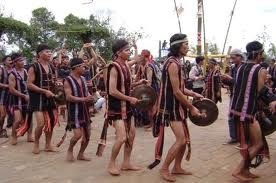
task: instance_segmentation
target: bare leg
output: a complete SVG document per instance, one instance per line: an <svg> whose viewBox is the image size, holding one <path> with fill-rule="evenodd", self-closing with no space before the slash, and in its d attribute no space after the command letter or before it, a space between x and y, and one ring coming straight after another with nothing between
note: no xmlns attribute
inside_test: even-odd
<svg viewBox="0 0 276 183"><path fill-rule="evenodd" d="M82 136L82 132L81 129L73 129L73 132L74 134L70 141L69 147L67 151L67 161L74 161L73 150L74 147L78 141Z"/></svg>
<svg viewBox="0 0 276 183"><path fill-rule="evenodd" d="M250 124L250 136L251 144L249 148L249 151L250 159L253 159L256 155L262 146L263 146L261 130L258 121L254 121L254 123ZM259 176L254 174L249 171L249 169L244 169L244 175L250 178L259 178Z"/></svg>
<svg viewBox="0 0 276 183"><path fill-rule="evenodd" d="M186 145L183 145L180 149L178 154L176 155L175 162L174 166L172 170L172 174L187 175L192 175L192 173L183 169L181 166L181 163L186 149Z"/></svg>
<svg viewBox="0 0 276 183"><path fill-rule="evenodd" d="M37 125L35 131L35 137L33 151L31 151L35 154L39 154L39 141L43 130L44 124L44 117L42 112L34 112L34 113L36 117Z"/></svg>
<svg viewBox="0 0 276 183"><path fill-rule="evenodd" d="M46 141L45 146L45 151L48 152L58 152L58 150L53 147L51 143L52 143L53 129L51 131L47 132L45 132Z"/></svg>
<svg viewBox="0 0 276 183"><path fill-rule="evenodd" d="M4 123L6 115L6 110L4 106L2 105L0 105L0 139L1 137L5 137L5 135L1 133L3 133L3 131Z"/></svg>
<svg viewBox="0 0 276 183"><path fill-rule="evenodd" d="M120 151L121 147L126 141L126 133L124 123L122 120L117 120L119 121L115 121L114 124L116 132L116 139L112 149L110 161L108 167L108 172L112 175L120 175L120 170L116 165L116 159Z"/></svg>
<svg viewBox="0 0 276 183"><path fill-rule="evenodd" d="M87 147L89 143L89 141L91 135L90 131L91 129L90 125L89 124L88 131L88 137L89 139L86 139L85 135L84 135L85 133L83 128L82 131L82 138L81 145L79 153L77 157L78 160L89 161L91 161L91 159L84 156L84 152Z"/></svg>
<svg viewBox="0 0 276 183"><path fill-rule="evenodd" d="M135 126L134 121L131 121L131 126L129 134L129 143L127 144L125 144L124 149L124 158L121 168L123 170L129 170L136 171L141 170L141 167L133 165L130 162L130 158L132 150L135 137Z"/></svg>
<svg viewBox="0 0 276 183"><path fill-rule="evenodd" d="M33 132L33 122L31 122L30 126L27 132L27 142L34 142L34 139L32 134Z"/></svg>
<svg viewBox="0 0 276 183"><path fill-rule="evenodd" d="M17 143L17 132L16 130L18 129L19 125L22 121L22 114L20 110L15 110L14 113L14 120L12 128L12 136L11 143L12 145L16 145Z"/></svg>
<svg viewBox="0 0 276 183"><path fill-rule="evenodd" d="M186 144L186 141L183 129L182 122L178 121L174 121L172 122L171 123L171 127L176 138L176 140L169 150L166 157L161 169L160 170L160 174L164 180L172 182L176 181L176 177L169 173L169 167L171 163L176 157L180 150L182 146Z"/></svg>
<svg viewBox="0 0 276 183"><path fill-rule="evenodd" d="M249 150L249 158L252 159L255 157L259 150L263 145L261 133L261 130L258 122L256 121L253 122L255 123L250 124L250 146L248 150ZM232 175L237 178L243 181L248 181L253 179L254 178L258 178L259 176L251 173L247 167L245 170L244 165L244 160L242 160L240 164Z"/></svg>

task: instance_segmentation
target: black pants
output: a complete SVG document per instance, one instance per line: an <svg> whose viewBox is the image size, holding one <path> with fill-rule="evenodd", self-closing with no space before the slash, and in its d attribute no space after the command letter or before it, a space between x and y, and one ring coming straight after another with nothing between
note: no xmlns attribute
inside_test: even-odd
<svg viewBox="0 0 276 183"><path fill-rule="evenodd" d="M193 91L199 94L203 94L202 93L204 89L202 88L193 88Z"/></svg>

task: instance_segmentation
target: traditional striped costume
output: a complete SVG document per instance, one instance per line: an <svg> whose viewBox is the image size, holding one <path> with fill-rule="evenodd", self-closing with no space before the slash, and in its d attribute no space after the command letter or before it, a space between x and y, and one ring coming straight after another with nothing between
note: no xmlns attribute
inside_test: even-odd
<svg viewBox="0 0 276 183"><path fill-rule="evenodd" d="M124 94L125 95L129 96L130 95L131 83L131 73L128 64L122 64L116 61L114 61L108 66L107 81L106 85L107 91L107 98L106 109L105 120L102 131L100 140L96 155L101 156L105 147L107 134L108 124L110 125L114 122L116 123L117 120L122 120L124 121L127 134L127 139L126 146L128 143L129 129L130 129L132 113L131 107L129 101L124 101L116 98L111 95L110 94L109 86L110 78L110 72L113 67L115 68L118 74L117 81L117 90Z"/></svg>
<svg viewBox="0 0 276 183"><path fill-rule="evenodd" d="M219 77L220 71L216 69L212 71L211 71L208 73L206 86L205 97L215 102L216 104L219 100L220 102L222 101L221 96L221 88L220 75Z"/></svg>
<svg viewBox="0 0 276 183"><path fill-rule="evenodd" d="M0 88L0 105L2 105L7 106L8 102L8 95L9 91L8 93L9 89L8 88L2 89L4 88ZM4 84L8 84L8 74L9 74L7 70L5 68L1 67L0 68L2 72L1 79L0 83Z"/></svg>
<svg viewBox="0 0 276 183"><path fill-rule="evenodd" d="M25 118L26 117L27 107L28 104L27 103L23 98L11 94L10 97L10 109L13 115L14 110L20 110L22 113L23 118ZM27 72L24 68L24 77L22 78L20 74L15 70L10 73L11 74L14 76L16 83L15 89L21 93L28 95L27 84Z"/></svg>
<svg viewBox="0 0 276 183"><path fill-rule="evenodd" d="M245 168L253 167L257 167L262 161L263 157L269 157L269 152L267 143L264 134L263 139L264 145L256 157L256 163L251 165L251 159L249 158L249 154L248 147L250 143L250 135L249 124L254 122L255 116L258 110L257 102L258 98L258 76L259 72L263 69L259 64L249 63L245 63L239 67L236 78L235 83L238 83L234 86L233 97L231 103L230 114L234 119L237 129L237 133L241 146L241 153L245 161Z"/></svg>
<svg viewBox="0 0 276 183"><path fill-rule="evenodd" d="M152 79L151 86L157 94L158 92L159 94L160 86L160 79L161 79L158 73L159 69L156 64L152 63L149 63L148 65L147 63L146 70L149 69L151 69L153 74L152 75ZM146 78L148 81L149 77L148 79L146 74L145 76L145 80Z"/></svg>
<svg viewBox="0 0 276 183"><path fill-rule="evenodd" d="M54 98L47 98L45 94L38 93L34 91L30 90L29 89L30 100L29 104L29 108L30 112L43 112L44 118L46 120L45 123L44 131L51 131L58 122L58 116L56 102L55 104ZM33 67L35 75L35 79L34 84L39 87L48 90L53 91L54 89L54 78L55 74L54 69L52 65L48 64L49 72L47 73L43 67L39 62L35 62L31 67Z"/></svg>
<svg viewBox="0 0 276 183"><path fill-rule="evenodd" d="M180 82L179 87L182 92L184 92L184 81L182 78L183 74L182 72L180 60L175 57L169 57L165 62L163 67L162 76L158 106L157 113L153 128L153 134L156 138L158 136L155 149L155 162L147 167L151 169L160 163L163 150L164 140L164 127L169 126L171 121L177 121L183 123L183 128L186 140L187 138L188 153L185 160L189 160L191 152L190 139L188 127L187 125L185 113L186 107L181 105L181 104L174 95L172 85L169 76L168 70L170 65L174 62L178 67L178 77Z"/></svg>
<svg viewBox="0 0 276 183"><path fill-rule="evenodd" d="M68 100L67 104L68 118L68 123L66 129L69 130L77 128L87 128L90 123L89 110L85 102L69 102ZM88 95L88 90L86 81L84 77L82 75L81 78L81 85L78 83L76 79L71 76L68 76L66 79L69 84L71 88L72 94L72 96L79 97L87 97Z"/></svg>
<svg viewBox="0 0 276 183"><path fill-rule="evenodd" d="M137 109L134 107L131 109L133 110L133 114L135 122L135 126L138 127L144 127L142 126L147 125L148 121L149 123L147 112L141 111ZM138 68L135 80L137 82L141 80L142 79L146 79L146 65L144 65L140 64Z"/></svg>

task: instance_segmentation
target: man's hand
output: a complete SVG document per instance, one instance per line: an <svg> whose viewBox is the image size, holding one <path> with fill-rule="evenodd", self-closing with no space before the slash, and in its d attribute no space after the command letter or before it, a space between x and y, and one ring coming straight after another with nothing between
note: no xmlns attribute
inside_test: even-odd
<svg viewBox="0 0 276 183"><path fill-rule="evenodd" d="M201 116L201 114L199 110L195 107L193 106L191 110L190 108L190 111L191 115L197 117Z"/></svg>
<svg viewBox="0 0 276 183"><path fill-rule="evenodd" d="M92 46L92 44L90 43L85 43L83 46L83 48L91 48Z"/></svg>
<svg viewBox="0 0 276 183"><path fill-rule="evenodd" d="M203 99L205 97L203 95L196 93L194 93L193 96L193 98L199 99Z"/></svg>
<svg viewBox="0 0 276 183"><path fill-rule="evenodd" d="M132 105L136 105L139 101L138 99L134 97L130 97L129 100L129 101Z"/></svg>
<svg viewBox="0 0 276 183"><path fill-rule="evenodd" d="M89 95L89 96L83 98L83 102L94 101L94 96L93 95Z"/></svg>
<svg viewBox="0 0 276 183"><path fill-rule="evenodd" d="M45 93L46 97L49 98L56 96L55 95L55 94L48 90L46 90Z"/></svg>
<svg viewBox="0 0 276 183"><path fill-rule="evenodd" d="M226 74L221 74L220 76L221 80L231 80L232 78L232 77Z"/></svg>
<svg viewBox="0 0 276 183"><path fill-rule="evenodd" d="M276 101L274 101L269 104L269 108L272 113L275 113L276 111Z"/></svg>
<svg viewBox="0 0 276 183"><path fill-rule="evenodd" d="M149 81L145 79L141 79L139 82L139 85L143 84L147 84L148 82Z"/></svg>

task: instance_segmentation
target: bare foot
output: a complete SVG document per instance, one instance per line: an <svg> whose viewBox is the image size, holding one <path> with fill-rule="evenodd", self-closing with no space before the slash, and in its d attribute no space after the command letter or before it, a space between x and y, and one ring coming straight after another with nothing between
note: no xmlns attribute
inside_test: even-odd
<svg viewBox="0 0 276 183"><path fill-rule="evenodd" d="M77 158L77 160L87 161L91 161L91 159L86 157L83 155L78 155Z"/></svg>
<svg viewBox="0 0 276 183"><path fill-rule="evenodd" d="M12 137L11 141L11 145L16 145L17 143L17 138L13 137Z"/></svg>
<svg viewBox="0 0 276 183"><path fill-rule="evenodd" d="M167 181L170 182L175 182L176 181L176 177L172 175L169 171L169 170L160 169L159 171L162 178Z"/></svg>
<svg viewBox="0 0 276 183"><path fill-rule="evenodd" d="M45 147L44 151L47 152L60 152L52 146L48 146L50 147Z"/></svg>
<svg viewBox="0 0 276 183"><path fill-rule="evenodd" d="M27 137L27 142L31 142L30 143L34 142L34 138L32 137Z"/></svg>
<svg viewBox="0 0 276 183"><path fill-rule="evenodd" d="M114 165L109 165L107 169L109 173L113 176L119 176L120 174L120 169L118 168Z"/></svg>
<svg viewBox="0 0 276 183"><path fill-rule="evenodd" d="M67 159L66 157L67 161L71 162L75 161L74 160L73 152L67 151Z"/></svg>
<svg viewBox="0 0 276 183"><path fill-rule="evenodd" d="M126 171L138 171L142 169L141 167L129 164L127 165L123 165L121 166L121 170Z"/></svg>
<svg viewBox="0 0 276 183"><path fill-rule="evenodd" d="M251 181L254 179L252 178L246 177L240 173L233 173L232 176L240 180L240 181L249 182L247 181Z"/></svg>
<svg viewBox="0 0 276 183"><path fill-rule="evenodd" d="M244 175L250 178L257 179L255 178L260 178L260 176L252 173L249 171L244 171Z"/></svg>
<svg viewBox="0 0 276 183"><path fill-rule="evenodd" d="M192 172L187 171L181 168L173 168L171 172L172 174L183 175L192 175Z"/></svg>
<svg viewBox="0 0 276 183"><path fill-rule="evenodd" d="M32 152L34 154L39 154L40 153L39 146L38 145L34 145Z"/></svg>

